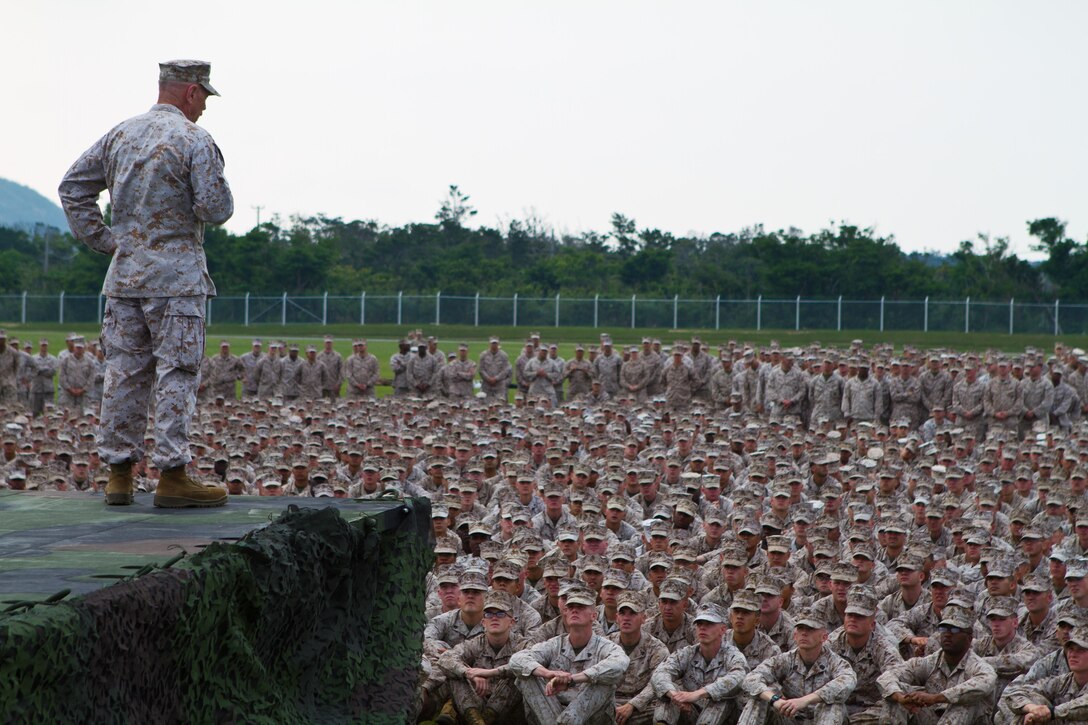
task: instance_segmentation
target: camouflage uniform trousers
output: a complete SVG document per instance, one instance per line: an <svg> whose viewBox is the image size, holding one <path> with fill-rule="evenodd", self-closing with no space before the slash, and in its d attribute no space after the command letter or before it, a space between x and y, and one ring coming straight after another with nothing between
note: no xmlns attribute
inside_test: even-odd
<svg viewBox="0 0 1088 725"><path fill-rule="evenodd" d="M515 681L525 704L525 713L531 725L602 725L614 723L615 709L614 702L615 686L583 684L569 688L555 696L546 696L544 692L546 683L541 677L518 677Z"/></svg>
<svg viewBox="0 0 1088 725"><path fill-rule="evenodd" d="M19 396L18 396L16 387L14 383L8 383L0 383L0 405L11 405L17 402Z"/></svg>
<svg viewBox="0 0 1088 725"><path fill-rule="evenodd" d="M847 707L843 704L830 704L822 703L806 709L800 713L800 717L788 718L771 709L768 703L759 698L752 698L746 705L738 721L739 725L792 725L798 723L811 723L815 725L840 725L847 719Z"/></svg>
<svg viewBox="0 0 1088 725"><path fill-rule="evenodd" d="M451 679L447 681L448 688L458 713L463 714L466 710L474 708L482 712L484 708L492 709L499 717L498 722L512 723L524 720L520 694L512 678L494 678L489 681L490 687L486 697L480 697L468 680Z"/></svg>
<svg viewBox="0 0 1088 725"><path fill-rule="evenodd" d="M156 418L154 425L155 450L152 456L152 463L161 470L188 464L191 459L189 448L189 426L196 409L196 395L205 340L204 319L205 296L168 298L108 298L103 320L102 334L107 357L100 430L100 454L103 461L112 464L141 458L149 406L154 386Z"/></svg>
<svg viewBox="0 0 1088 725"><path fill-rule="evenodd" d="M663 698L654 710L654 722L672 725L719 725L723 723L736 721L739 710L736 698L729 698L715 702L708 697L704 697L692 704L692 710L688 713L682 713L679 706L671 700Z"/></svg>
<svg viewBox="0 0 1088 725"><path fill-rule="evenodd" d="M992 722L990 715L989 700L971 705L952 705L940 712L934 706L911 713L904 706L886 700L878 722L894 725L967 725Z"/></svg>

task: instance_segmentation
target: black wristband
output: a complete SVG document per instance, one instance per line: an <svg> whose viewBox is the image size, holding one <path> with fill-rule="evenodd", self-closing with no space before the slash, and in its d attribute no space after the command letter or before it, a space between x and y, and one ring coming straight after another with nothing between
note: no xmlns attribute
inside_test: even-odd
<svg viewBox="0 0 1088 725"><path fill-rule="evenodd" d="M772 706L779 700L783 697L779 694L774 694L769 701L769 704Z"/></svg>

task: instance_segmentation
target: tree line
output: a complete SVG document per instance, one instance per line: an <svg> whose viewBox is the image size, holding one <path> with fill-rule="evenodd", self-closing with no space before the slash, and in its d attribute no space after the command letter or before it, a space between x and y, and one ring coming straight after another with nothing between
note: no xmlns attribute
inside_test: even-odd
<svg viewBox="0 0 1088 725"><path fill-rule="evenodd" d="M904 253L892 235L878 235L875 230L841 223L808 235L797 228L770 230L760 226L706 236L677 236L659 229L639 228L635 220L616 212L607 231L560 235L532 215L500 225L471 227L465 223L475 214L466 195L454 186L433 222L392 227L369 221L316 216L267 221L240 235L219 227L206 229L205 246L210 272L221 295L250 292L299 294L422 293L553 296L599 295L739 299L766 297L889 299L1016 299L1021 301L1088 300L1088 244L1069 238L1064 221L1052 217L1027 222L1034 249L1047 256L1035 264L1010 253L1008 239L983 236L962 242L953 254ZM0 227L0 291L81 294L98 293L109 259L85 249L65 233L40 234Z"/></svg>

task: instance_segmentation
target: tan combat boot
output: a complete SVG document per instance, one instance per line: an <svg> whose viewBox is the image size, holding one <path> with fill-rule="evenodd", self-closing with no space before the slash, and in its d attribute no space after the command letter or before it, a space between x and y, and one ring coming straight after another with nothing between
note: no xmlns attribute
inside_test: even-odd
<svg viewBox="0 0 1088 725"><path fill-rule="evenodd" d="M452 699L445 702L435 720L436 725L457 725L457 714Z"/></svg>
<svg viewBox="0 0 1088 725"><path fill-rule="evenodd" d="M110 464L109 469L109 479L105 491L105 505L131 505L134 500L134 487L131 461L117 464Z"/></svg>
<svg viewBox="0 0 1088 725"><path fill-rule="evenodd" d="M227 494L224 489L199 483L188 476L184 466L179 466L161 472L160 478L155 492L154 505L158 507L172 508L213 507L224 505L227 501Z"/></svg>

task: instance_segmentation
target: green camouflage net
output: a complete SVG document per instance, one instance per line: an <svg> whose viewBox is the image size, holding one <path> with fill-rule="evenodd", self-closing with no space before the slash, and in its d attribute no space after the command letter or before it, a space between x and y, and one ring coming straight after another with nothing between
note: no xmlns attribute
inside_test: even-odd
<svg viewBox="0 0 1088 725"><path fill-rule="evenodd" d="M72 600L37 606L25 612L0 615L0 722L190 723L414 723L424 623L425 577L432 563L429 501L411 498L380 521L396 521L383 529L378 518L364 517L348 523L335 507L291 509L270 525L231 545L217 544L169 569L158 570Z"/></svg>

